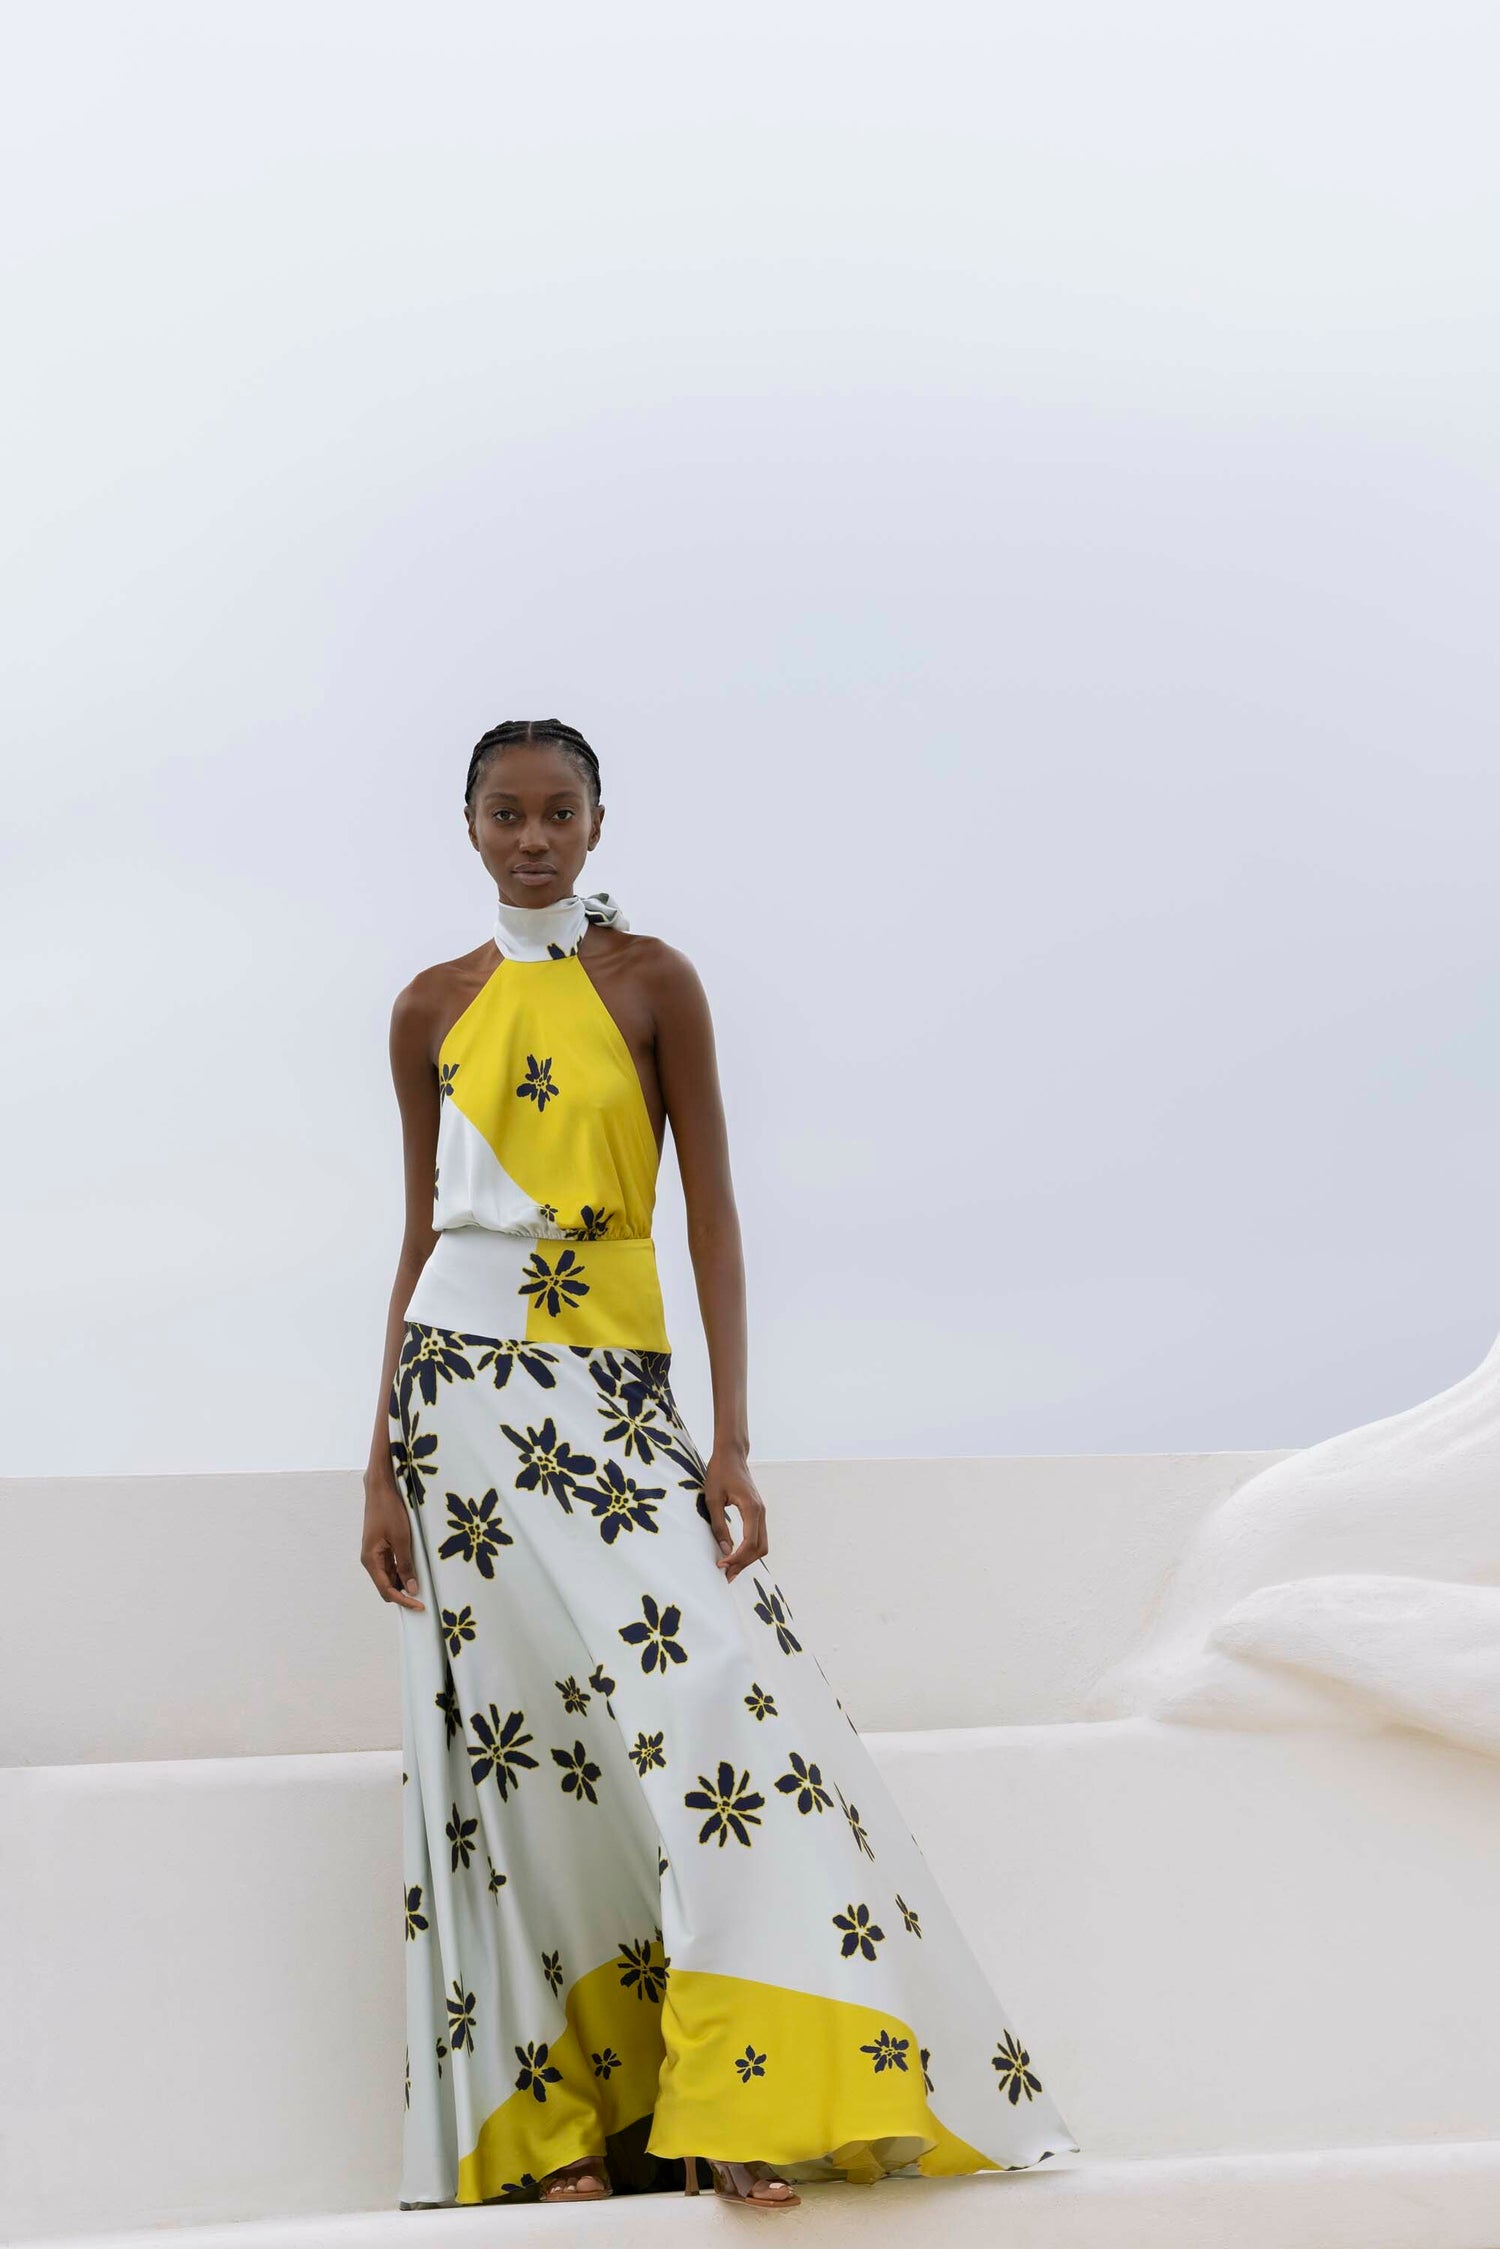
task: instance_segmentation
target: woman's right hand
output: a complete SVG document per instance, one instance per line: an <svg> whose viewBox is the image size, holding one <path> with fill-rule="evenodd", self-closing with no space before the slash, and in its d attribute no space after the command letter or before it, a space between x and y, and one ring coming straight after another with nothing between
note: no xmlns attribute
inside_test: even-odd
<svg viewBox="0 0 1500 2249"><path fill-rule="evenodd" d="M417 1595L418 1582L413 1565L412 1530L408 1508L389 1472L384 1477L368 1471L365 1477L365 1513L360 1557L383 1600L421 1611L426 1605Z"/></svg>

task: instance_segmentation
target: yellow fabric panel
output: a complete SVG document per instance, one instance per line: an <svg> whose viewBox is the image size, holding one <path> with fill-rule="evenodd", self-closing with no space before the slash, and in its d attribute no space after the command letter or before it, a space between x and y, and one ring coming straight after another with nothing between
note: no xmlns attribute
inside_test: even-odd
<svg viewBox="0 0 1500 2249"><path fill-rule="evenodd" d="M656 1140L633 1056L579 957L537 962L502 961L446 1036L438 1061L448 1095L488 1143L505 1171L531 1199L554 1210L558 1224L569 1228L590 1225L586 1211L601 1215L607 1233L641 1236L650 1232L659 1162Z"/></svg>
<svg viewBox="0 0 1500 2249"><path fill-rule="evenodd" d="M654 2103L663 2051L659 2003L622 1986L618 1958L576 1980L565 1999L566 2029L549 2047L543 2067L559 2071L559 2079L545 2081L545 2099L539 2103L530 2087L516 2090L482 2125L475 2148L460 2160L456 2201L468 2204L495 2197L530 2174L533 2180L583 2155L604 2153L604 2139L650 2111ZM620 2059L606 2077L597 2072L593 2057L610 2051ZM659 1945L651 1953L659 1963Z"/></svg>
<svg viewBox="0 0 1500 2249"><path fill-rule="evenodd" d="M458 2202L478 2202L587 2154L603 2154L605 2137L655 2110L648 2151L663 2158L699 2155L792 2165L829 2157L851 2182L869 2183L910 2162L930 2177L1007 2168L947 2131L928 2105L918 2042L907 2026L875 2009L740 1978L672 1969L661 2006L622 1986L618 1959L579 1978L566 1996L566 2029L548 2048L544 2067L558 2071L540 2103L528 2087L515 2091L483 2124L474 2149L459 2162ZM878 2046L883 2032L888 2043L905 2039L905 2066L877 2071L865 2045ZM597 2074L592 2057L610 2050L620 2059L607 2078ZM760 2058L760 2074L735 2066L746 2053Z"/></svg>
<svg viewBox="0 0 1500 2249"><path fill-rule="evenodd" d="M1004 2167L946 2131L927 2104L918 2040L900 2020L860 2005L741 1978L672 1970L662 2013L667 2051L648 2148L654 2155L710 2154L720 2159L792 2164L827 2155L854 2181L870 2181L913 2159L926 2176ZM877 2071L874 2056L861 2049L879 2044L883 2032L907 2064ZM742 2073L735 2062L747 2053L762 2057L762 2075Z"/></svg>
<svg viewBox="0 0 1500 2249"><path fill-rule="evenodd" d="M525 1309L525 1340L663 1351L669 1349L653 1239L622 1237L572 1243L538 1238L531 1247L521 1279Z"/></svg>

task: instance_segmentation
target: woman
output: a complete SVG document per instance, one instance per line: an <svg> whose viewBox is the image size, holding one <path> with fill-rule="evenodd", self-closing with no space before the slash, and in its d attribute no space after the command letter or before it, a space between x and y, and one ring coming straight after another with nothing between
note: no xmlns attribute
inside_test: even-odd
<svg viewBox="0 0 1500 2249"><path fill-rule="evenodd" d="M689 960L660 940L633 934L609 895L574 889L604 821L596 755L571 727L539 720L498 725L473 750L464 797L469 837L498 893L494 939L415 978L394 1004L390 1052L404 1130L406 1215L368 1473L362 1558L383 1598L400 1608L408 2054L401 2207L531 2196L575 2202L680 2178L695 2193L703 2156L718 2190L761 2208L795 2206L794 2181L1022 2168L1077 2145L999 2006L864 1745L801 1636L786 1591L768 1574L765 1511L749 1472L743 1267L708 1006ZM666 1123L674 1133L712 1376L714 1437L706 1462L677 1410L650 1227Z"/></svg>

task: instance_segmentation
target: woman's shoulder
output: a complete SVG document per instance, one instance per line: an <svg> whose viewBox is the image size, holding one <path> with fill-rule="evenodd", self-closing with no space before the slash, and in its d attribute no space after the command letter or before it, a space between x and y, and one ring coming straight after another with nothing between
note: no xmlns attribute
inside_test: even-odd
<svg viewBox="0 0 1500 2249"><path fill-rule="evenodd" d="M614 926L599 925L595 930L589 947L593 958L657 991L667 992L697 984L697 972L688 954L659 936L633 929L623 931Z"/></svg>
<svg viewBox="0 0 1500 2249"><path fill-rule="evenodd" d="M439 1020L451 1020L482 987L498 958L492 941L488 940L464 954L418 970L396 994L392 1010L393 1027L424 1028Z"/></svg>

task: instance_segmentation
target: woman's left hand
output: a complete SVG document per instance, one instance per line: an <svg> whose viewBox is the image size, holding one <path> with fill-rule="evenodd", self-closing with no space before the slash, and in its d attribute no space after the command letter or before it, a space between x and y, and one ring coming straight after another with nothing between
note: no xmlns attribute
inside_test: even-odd
<svg viewBox="0 0 1500 2249"><path fill-rule="evenodd" d="M716 1562L729 1583L748 1565L764 1558L768 1552L764 1505L751 1478L746 1457L741 1452L715 1449L705 1468L704 1492L711 1526L720 1551ZM741 1539L736 1547L731 1539L727 1515L728 1508L733 1508L740 1519Z"/></svg>

